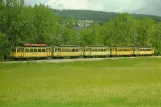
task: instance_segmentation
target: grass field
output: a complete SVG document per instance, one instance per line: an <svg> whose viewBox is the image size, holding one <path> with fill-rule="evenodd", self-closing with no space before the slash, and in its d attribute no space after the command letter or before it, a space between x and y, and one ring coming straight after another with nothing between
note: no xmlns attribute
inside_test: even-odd
<svg viewBox="0 0 161 107"><path fill-rule="evenodd" d="M0 107L160 107L161 105L161 59L157 58L138 58L134 59L122 59L112 60L112 59L100 61L80 62L58 63L24 63L0 64Z"/></svg>

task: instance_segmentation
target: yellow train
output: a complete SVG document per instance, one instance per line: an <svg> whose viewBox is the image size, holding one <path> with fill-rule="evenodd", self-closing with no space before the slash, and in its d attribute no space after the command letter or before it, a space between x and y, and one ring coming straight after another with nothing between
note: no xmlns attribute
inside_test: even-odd
<svg viewBox="0 0 161 107"><path fill-rule="evenodd" d="M35 45L30 44L19 47L13 47L11 53L10 51L10 56L13 58L44 58L51 57L55 58L62 57L100 57L117 56L134 56L149 55L149 56L154 54L154 49L151 47L115 47L97 46L87 46L83 47L75 46L60 46L48 47L45 45L33 44Z"/></svg>

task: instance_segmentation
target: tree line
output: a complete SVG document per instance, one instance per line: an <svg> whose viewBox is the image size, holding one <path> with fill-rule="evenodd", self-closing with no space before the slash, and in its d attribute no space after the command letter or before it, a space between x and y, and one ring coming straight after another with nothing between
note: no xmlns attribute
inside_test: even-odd
<svg viewBox="0 0 161 107"><path fill-rule="evenodd" d="M13 46L20 46L25 43L44 43L50 46L59 45L78 45L80 42L80 46L96 45L115 46L152 46L155 48L156 54L161 54L161 22L157 22L150 18L146 17L140 18L142 19L137 19L133 16L127 13L121 13L116 16L116 18L112 18L100 25L99 23L94 23L91 28L81 29L76 29L80 27L77 26L77 20L70 18L65 18L55 15L50 7L42 4L32 6L24 4L24 0L0 0L0 56L2 57L9 54L10 50Z"/></svg>
<svg viewBox="0 0 161 107"><path fill-rule="evenodd" d="M57 9L53 9L55 15L60 16L66 18L71 17L78 20L91 20L98 21L102 21L102 22L110 20L112 18L116 18L116 16L120 13L112 12L105 12L101 11L85 10L81 10L67 9L63 9L61 10ZM152 15L140 14L130 14L137 19L141 19L143 17L147 17L151 18L156 21L161 21L161 17Z"/></svg>

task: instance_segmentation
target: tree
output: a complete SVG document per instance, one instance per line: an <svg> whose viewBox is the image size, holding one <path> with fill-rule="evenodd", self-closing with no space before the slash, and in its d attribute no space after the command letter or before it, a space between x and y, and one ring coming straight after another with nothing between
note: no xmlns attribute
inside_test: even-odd
<svg viewBox="0 0 161 107"><path fill-rule="evenodd" d="M102 39L100 35L100 25L99 27L98 23L95 22L92 27L92 31L91 38L92 42L91 40L91 45L101 45L102 43Z"/></svg>
<svg viewBox="0 0 161 107"><path fill-rule="evenodd" d="M152 46L152 41L151 43L152 37L152 36L154 28L154 20L150 19L150 18L145 17L141 20L138 20L137 23L138 24L137 31L137 38L136 39L138 47L139 46Z"/></svg>
<svg viewBox="0 0 161 107"><path fill-rule="evenodd" d="M114 24L112 20L106 22L101 26L100 30L101 29L100 33L100 37L102 40L102 44L106 46L114 46L116 44L114 39L114 35L112 34L114 34L113 29L114 31Z"/></svg>
<svg viewBox="0 0 161 107"><path fill-rule="evenodd" d="M0 60L4 60L4 56L6 56L8 54L9 50L9 43L7 39L5 34L1 33L0 34Z"/></svg>
<svg viewBox="0 0 161 107"><path fill-rule="evenodd" d="M153 34L152 43L154 45L152 45L155 49L155 54L160 55L161 53L161 29L160 31L161 27L161 21L160 23L156 23L154 26L154 30Z"/></svg>
<svg viewBox="0 0 161 107"><path fill-rule="evenodd" d="M51 9L47 6L41 4L39 5L35 5L33 9L34 13L34 19L33 19L34 21L33 22L35 27L34 31L35 29L35 41L33 42L38 43L47 43L47 42L50 38L50 36L52 36L51 30L53 29L54 23L55 25L54 18L55 18L53 13Z"/></svg>
<svg viewBox="0 0 161 107"><path fill-rule="evenodd" d="M116 43L115 45L118 46L129 46L134 45L133 38L135 35L136 29L135 31L136 27L136 22L133 16L129 14L125 13L123 13L119 14L116 18L113 23L114 23L113 35L115 39Z"/></svg>
<svg viewBox="0 0 161 107"><path fill-rule="evenodd" d="M81 46L84 46L93 45L92 41L93 43L92 34L93 29L92 28L88 28L86 29L81 30L80 34L81 34L80 38L80 42Z"/></svg>

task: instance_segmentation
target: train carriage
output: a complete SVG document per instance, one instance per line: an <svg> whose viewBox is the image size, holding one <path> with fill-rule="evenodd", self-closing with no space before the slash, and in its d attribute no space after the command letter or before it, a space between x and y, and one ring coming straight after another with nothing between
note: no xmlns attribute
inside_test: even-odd
<svg viewBox="0 0 161 107"><path fill-rule="evenodd" d="M76 57L83 56L83 48L76 46L71 46L73 45L69 46L68 45L64 46L57 46L52 48L52 56L55 57Z"/></svg>
<svg viewBox="0 0 161 107"><path fill-rule="evenodd" d="M135 50L135 55L153 55L154 53L154 48L150 47L136 47Z"/></svg>
<svg viewBox="0 0 161 107"><path fill-rule="evenodd" d="M129 56L134 55L134 47L112 47L111 50L111 55L114 56Z"/></svg>
<svg viewBox="0 0 161 107"><path fill-rule="evenodd" d="M51 57L51 53L52 49L51 47L45 47L44 45L44 47L41 45L35 45L37 44L33 45L26 45L25 43L24 47L13 47L11 52L10 55L11 57L16 58L38 58L47 57Z"/></svg>
<svg viewBox="0 0 161 107"><path fill-rule="evenodd" d="M84 56L87 56L85 57L90 56L109 56L110 54L110 48L109 47L101 46L87 46L89 47L84 47Z"/></svg>

